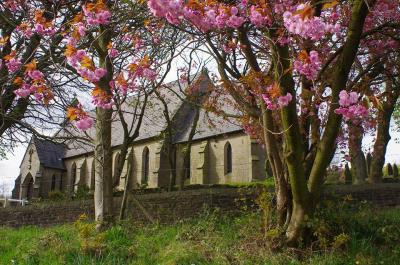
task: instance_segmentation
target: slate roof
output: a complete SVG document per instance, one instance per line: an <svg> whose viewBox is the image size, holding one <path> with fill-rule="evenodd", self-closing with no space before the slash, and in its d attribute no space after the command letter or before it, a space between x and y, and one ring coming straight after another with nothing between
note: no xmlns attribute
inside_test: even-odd
<svg viewBox="0 0 400 265"><path fill-rule="evenodd" d="M190 89L184 84L174 81L167 84L160 92L167 104L170 118L173 119L174 129L174 142L177 143L187 141L195 114L193 106L189 103L182 101L184 94L180 89ZM166 129L167 125L163 112L164 106L158 97L153 93L148 100L139 134L135 142L148 139L159 136ZM196 132L193 140L201 139L217 135L239 131L243 131L241 127L215 114L207 113L203 110L200 110L200 116ZM68 147L65 151L65 158L84 154L89 152L93 152L95 146L76 140L72 140L67 143ZM122 144L123 138L123 131L122 126L118 118L115 116L112 124L112 147ZM206 74L201 74L194 78L191 87L195 87L200 91L205 91L211 87L212 83ZM137 123L134 119L132 101L124 104L123 107L127 124ZM83 133L78 131L70 125L59 132L58 135L77 135L84 136ZM237 111L228 106L224 106L224 111L237 114ZM95 134L95 129L93 128L87 131L87 134L93 138Z"/></svg>
<svg viewBox="0 0 400 265"><path fill-rule="evenodd" d="M49 140L42 140L35 137L34 136L33 140L39 159L40 163L44 166L50 168L61 169L65 169L63 162L64 155L65 151L65 146L61 144L55 143Z"/></svg>

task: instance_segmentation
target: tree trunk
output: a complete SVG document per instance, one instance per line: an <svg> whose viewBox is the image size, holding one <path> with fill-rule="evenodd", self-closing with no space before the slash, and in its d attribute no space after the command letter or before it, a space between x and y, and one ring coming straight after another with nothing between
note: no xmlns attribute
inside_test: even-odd
<svg viewBox="0 0 400 265"><path fill-rule="evenodd" d="M194 106L193 108L195 112L195 115L191 129L188 139L188 141L185 145L184 157L183 166L183 172L182 172L180 181L179 186L180 191L184 188L184 184L185 180L190 172L190 168L187 168L188 165L190 165L190 161L191 157L190 157L193 138L196 132L198 122L200 115L200 111L198 107Z"/></svg>
<svg viewBox="0 0 400 265"><path fill-rule="evenodd" d="M131 152L129 154L127 160L128 158L127 170L128 170L124 185L124 191L121 203L119 218L119 220L123 220L125 217L126 204L127 202L129 189L130 187L130 179L132 178L133 166L134 153L132 148Z"/></svg>
<svg viewBox="0 0 400 265"><path fill-rule="evenodd" d="M349 148L351 160L351 170L353 178L353 184L361 184L365 183L365 179L367 178L367 169L365 157L362 149L363 129L361 125L351 124L349 127Z"/></svg>
<svg viewBox="0 0 400 265"><path fill-rule="evenodd" d="M113 198L112 189L113 185L112 180L112 161L111 138L111 122L112 110L97 108L96 113L96 133L95 156L96 161L95 163L96 167L95 188L94 198L95 206L95 220L98 222L97 229L101 230L107 226L112 221L113 211Z"/></svg>
<svg viewBox="0 0 400 265"><path fill-rule="evenodd" d="M262 111L262 115L263 133L266 149L266 156L270 165L275 184L275 191L277 203L277 208L278 223L279 227L283 227L287 224L290 219L291 214L290 199L287 180L284 174L284 168L277 149L275 137L267 128L273 128L273 123L272 116L269 110L266 109L265 105L262 104L261 107Z"/></svg>
<svg viewBox="0 0 400 265"><path fill-rule="evenodd" d="M94 201L95 205L95 219L98 224L96 225L97 230L104 230L113 220L113 187L112 164L112 153L111 144L112 134L111 130L112 126L112 109L105 109L97 107L96 110L96 128L95 151L95 163L96 169ZM96 49L99 55L99 67L106 69L108 73L96 84L105 92L111 96L110 82L113 78L113 65L107 51L108 51L107 46L111 41L112 33L104 27L100 26L99 37L97 41L98 45Z"/></svg>
<svg viewBox="0 0 400 265"><path fill-rule="evenodd" d="M342 52L335 64L335 69L333 73L331 85L332 89L332 103L328 115L328 119L316 153L310 173L306 175L303 169L297 161L304 159L301 156L302 151L297 139L301 139L298 131L298 125L295 119L296 114L296 105L292 102L281 112L283 126L285 131L285 144L288 150L285 150L293 198L293 214L287 230L287 242L290 244L296 244L304 235L304 227L305 221L313 215L317 203L320 199L326 169L333 157L335 148L335 141L338 134L341 121L341 117L335 113L335 105L339 99L339 94L342 89L346 87L350 70L352 66L358 50L365 19L368 13L368 7L366 2L362 0L355 0L352 5L351 16L349 24L349 28ZM290 92L295 97L295 92L291 90L290 80L285 80L287 75L288 63L283 58L288 58L286 51L278 51L279 59L283 61L282 68L278 74L278 78L280 78L282 93ZM374 5L375 1L370 1L370 6ZM285 73L281 79L281 73Z"/></svg>
<svg viewBox="0 0 400 265"><path fill-rule="evenodd" d="M376 140L374 144L370 168L369 181L371 183L379 183L382 181L383 173L383 167L385 163L386 148L391 138L389 131L390 129L390 121L398 99L400 91L398 84L394 86L391 80L387 80L385 88L386 96L386 100L383 104L381 109L378 110L377 124L378 124Z"/></svg>
<svg viewBox="0 0 400 265"><path fill-rule="evenodd" d="M383 167L385 162L385 158L386 150L389 140L390 141L391 137L389 133L391 116L394 108L392 107L378 112L378 126L376 139L373 150L371 164L369 179L369 183L378 183L382 182L383 172Z"/></svg>

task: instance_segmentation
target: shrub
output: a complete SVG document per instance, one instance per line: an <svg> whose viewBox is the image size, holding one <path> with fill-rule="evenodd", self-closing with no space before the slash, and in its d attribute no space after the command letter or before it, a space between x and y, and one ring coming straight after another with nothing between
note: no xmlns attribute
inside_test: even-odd
<svg viewBox="0 0 400 265"><path fill-rule="evenodd" d="M75 198L80 199L87 199L91 197L92 195L91 196L89 188L85 185L79 185L77 190L75 194Z"/></svg>
<svg viewBox="0 0 400 265"><path fill-rule="evenodd" d="M50 191L48 194L48 198L51 200L57 201L62 200L66 199L65 198L65 194L63 192L59 191Z"/></svg>
<svg viewBox="0 0 400 265"><path fill-rule="evenodd" d="M346 163L344 171L344 183L347 184L351 184L352 182L352 176L351 171L349 167L348 163Z"/></svg>
<svg viewBox="0 0 400 265"><path fill-rule="evenodd" d="M385 173L387 174L383 174L387 176L392 176L393 174L393 168L391 164L389 163L387 163Z"/></svg>
<svg viewBox="0 0 400 265"><path fill-rule="evenodd" d="M393 176L394 178L398 178L399 176L398 166L395 164L393 164Z"/></svg>

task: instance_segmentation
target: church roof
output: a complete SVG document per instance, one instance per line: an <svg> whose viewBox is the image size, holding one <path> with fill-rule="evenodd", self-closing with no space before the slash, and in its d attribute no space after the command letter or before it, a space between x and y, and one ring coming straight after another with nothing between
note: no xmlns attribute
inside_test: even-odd
<svg viewBox="0 0 400 265"><path fill-rule="evenodd" d="M61 144L55 143L49 140L37 139L39 138L33 137L33 142L36 148L37 153L41 164L46 167L58 169L65 169L62 159L64 158L65 146Z"/></svg>
<svg viewBox="0 0 400 265"><path fill-rule="evenodd" d="M189 87L185 84L178 81L174 81L167 84L160 91L161 96L167 104L170 118L173 119L174 135L173 141L176 143L184 142L188 140L195 113L193 105L186 100L184 90L193 89L194 85L198 91L207 91L213 85L207 74L203 74L193 77L193 81ZM167 123L164 114L165 108L161 101L154 92L149 97L145 110L142 122L136 142L160 136L167 128ZM206 138L217 135L238 131L242 131L242 128L236 124L215 114L207 112L201 108L197 128L193 140ZM77 140L69 140L65 155L66 158L93 152L94 146L91 144ZM117 116L115 116L112 123L112 146L115 147L122 144L124 138L124 134L122 126ZM133 102L132 100L122 106L125 112L124 117L127 124L137 124L137 117L134 113ZM69 125L57 134L60 135L77 135L84 136L83 132L79 132L73 127ZM237 114L237 111L228 106L224 106L224 111ZM95 134L95 128L91 128L86 132L90 137L94 138Z"/></svg>

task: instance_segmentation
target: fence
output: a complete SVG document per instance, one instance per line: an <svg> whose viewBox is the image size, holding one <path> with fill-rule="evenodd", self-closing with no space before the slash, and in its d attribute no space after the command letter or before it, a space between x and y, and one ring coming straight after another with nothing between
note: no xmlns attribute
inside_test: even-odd
<svg viewBox="0 0 400 265"><path fill-rule="evenodd" d="M0 198L0 201L3 201L3 208L6 208L10 202L15 202L21 205L21 206L25 206L28 202L28 200L22 199L23 200L9 198L5 197L4 198Z"/></svg>
<svg viewBox="0 0 400 265"><path fill-rule="evenodd" d="M155 220L162 223L169 223L178 222L184 219L198 216L199 214L204 213L205 209L218 209L223 212L228 212L231 214L239 213L245 209L256 209L257 205L254 200L258 195L258 189L253 187L242 188L224 187L202 187L196 190L190 190L171 192L157 192L146 194L132 194ZM27 225L33 225L46 226L66 223L76 221L81 214L85 214L92 218L94 217L94 209L93 200L87 200L79 201L71 201L55 202L51 204L30 205L26 207L5 208L0 208L0 225L16 227ZM326 187L323 197L328 198L331 196L336 199L351 197L355 201L368 201L380 207L395 206L400 206L400 184L387 184L351 186L342 185ZM136 222L145 223L149 223L148 219L133 200L129 198L127 208L127 216ZM119 209L122 198L114 198L114 209Z"/></svg>

